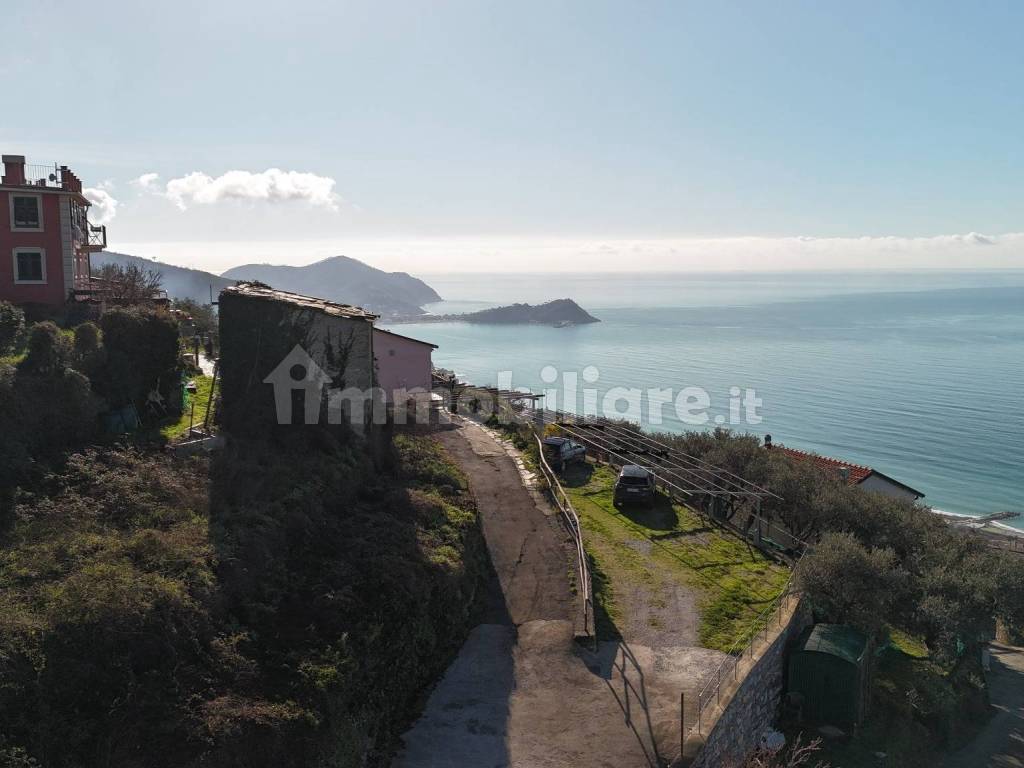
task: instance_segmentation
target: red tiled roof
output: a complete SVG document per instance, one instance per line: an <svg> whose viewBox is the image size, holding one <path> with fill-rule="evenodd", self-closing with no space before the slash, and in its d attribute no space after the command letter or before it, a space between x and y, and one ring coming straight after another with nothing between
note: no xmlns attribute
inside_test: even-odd
<svg viewBox="0 0 1024 768"><path fill-rule="evenodd" d="M776 448L792 458L799 460L809 460L824 471L834 473L841 476L843 469L847 470L847 484L852 486L861 483L875 471L869 467L854 464L836 459L778 445Z"/></svg>

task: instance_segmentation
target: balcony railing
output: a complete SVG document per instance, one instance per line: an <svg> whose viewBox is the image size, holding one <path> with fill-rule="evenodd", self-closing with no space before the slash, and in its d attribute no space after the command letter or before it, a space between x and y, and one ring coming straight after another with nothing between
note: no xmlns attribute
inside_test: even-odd
<svg viewBox="0 0 1024 768"><path fill-rule="evenodd" d="M56 166L38 165L33 165L25 164L24 169L25 185L58 189L63 188L63 182L61 169Z"/></svg>
<svg viewBox="0 0 1024 768"><path fill-rule="evenodd" d="M107 242L105 225L98 226L90 225L88 235L88 242L87 247L90 252L100 251L106 248Z"/></svg>

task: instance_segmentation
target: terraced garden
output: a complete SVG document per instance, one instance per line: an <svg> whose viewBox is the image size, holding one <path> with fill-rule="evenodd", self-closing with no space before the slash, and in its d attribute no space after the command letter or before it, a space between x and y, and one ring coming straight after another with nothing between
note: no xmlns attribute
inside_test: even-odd
<svg viewBox="0 0 1024 768"><path fill-rule="evenodd" d="M696 512L659 494L653 505L617 508L613 504L614 469L587 463L567 468L562 482L581 518L587 551L593 562L595 600L599 634L604 638L626 635L639 641L666 642L675 634L675 644L686 644L686 633L696 645L727 652L765 608L782 592L791 571L737 538L708 525Z"/></svg>

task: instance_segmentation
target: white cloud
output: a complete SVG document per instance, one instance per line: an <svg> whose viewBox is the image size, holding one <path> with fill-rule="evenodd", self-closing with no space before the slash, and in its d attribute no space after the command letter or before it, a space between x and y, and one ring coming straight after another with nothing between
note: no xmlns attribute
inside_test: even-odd
<svg viewBox="0 0 1024 768"><path fill-rule="evenodd" d="M201 172L195 172L168 181L163 194L183 211L192 205L209 205L232 199L270 202L301 201L310 205L336 210L341 199L333 190L336 183L334 179L306 172L286 171L274 168L258 173L237 170L229 171L215 178ZM145 188L155 183L155 174L145 174L138 179L139 184Z"/></svg>
<svg viewBox="0 0 1024 768"><path fill-rule="evenodd" d="M131 184L144 191L153 191L159 178L159 173L149 172L151 173L145 173L136 178L131 181Z"/></svg>
<svg viewBox="0 0 1024 768"><path fill-rule="evenodd" d="M115 218L119 203L106 189L96 188L87 188L83 190L83 194L92 204L89 215L90 223L97 225L106 225Z"/></svg>

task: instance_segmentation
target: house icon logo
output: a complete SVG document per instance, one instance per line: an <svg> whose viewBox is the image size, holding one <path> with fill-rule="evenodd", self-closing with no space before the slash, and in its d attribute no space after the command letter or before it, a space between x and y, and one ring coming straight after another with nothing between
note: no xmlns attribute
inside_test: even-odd
<svg viewBox="0 0 1024 768"><path fill-rule="evenodd" d="M319 422L323 389L331 384L331 378L300 345L296 344L289 354L264 378L263 383L273 385L277 420L279 424L293 424L293 392L301 390L304 394L304 423L309 426Z"/></svg>

